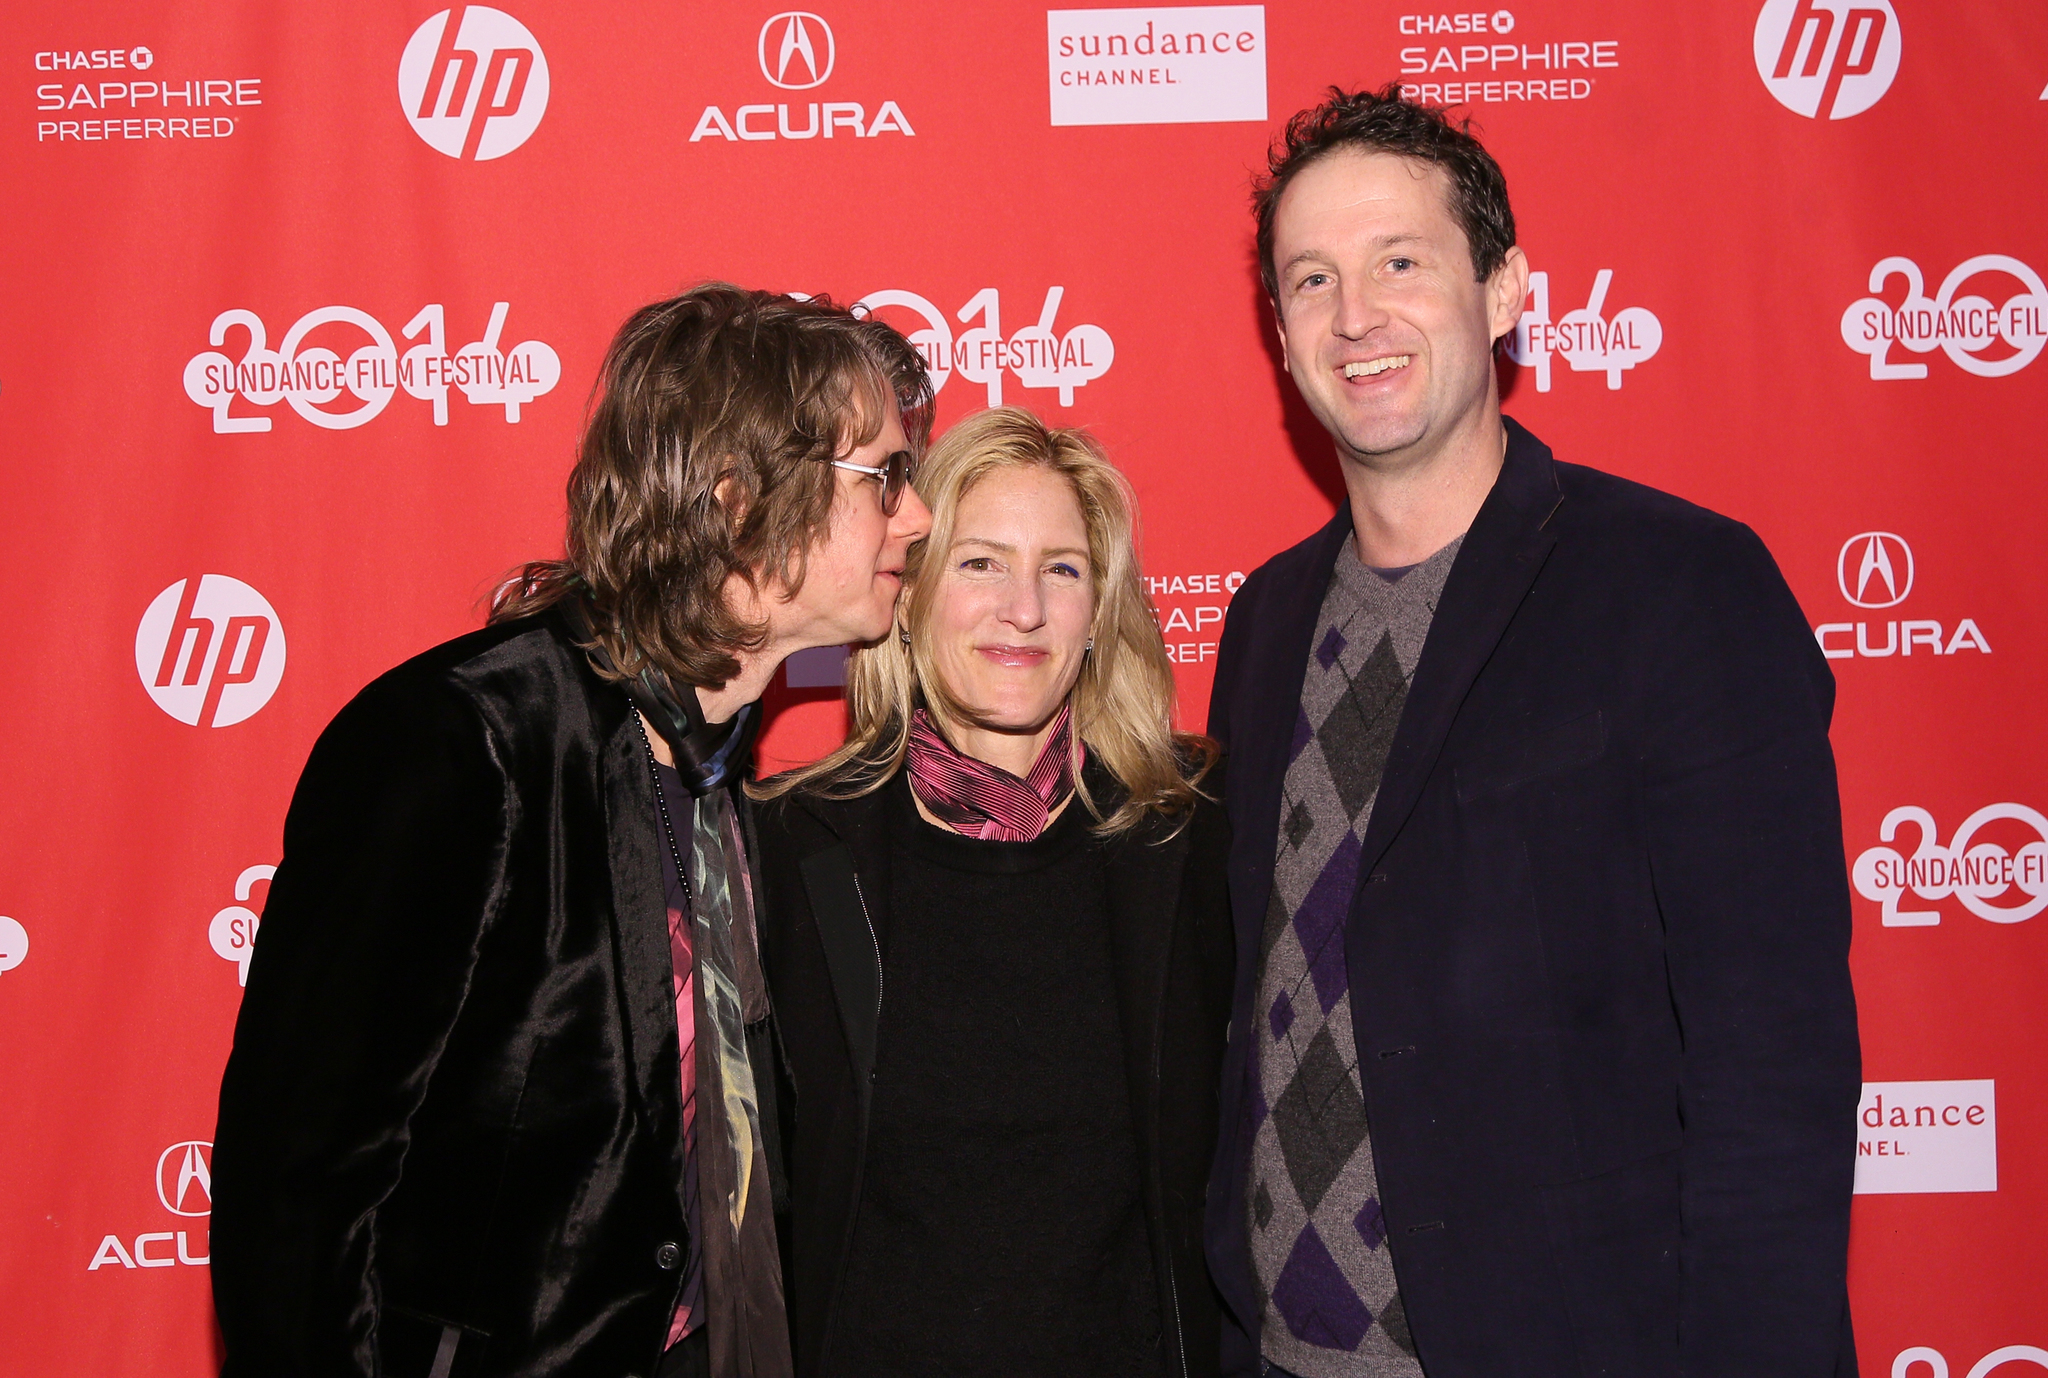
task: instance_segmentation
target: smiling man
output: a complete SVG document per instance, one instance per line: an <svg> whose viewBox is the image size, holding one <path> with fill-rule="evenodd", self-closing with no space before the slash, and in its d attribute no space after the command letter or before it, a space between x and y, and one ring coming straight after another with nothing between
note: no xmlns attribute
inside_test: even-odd
<svg viewBox="0 0 2048 1378"><path fill-rule="evenodd" d="M1467 131L1389 89L1332 97L1291 120L1255 193L1260 258L1288 372L1333 441L1349 497L1324 529L1255 572L1233 600L1221 646L1208 728L1226 746L1239 974L1208 1223L1209 1260L1226 1304L1226 1371L1322 1378L1498 1378L1502 1374L1818 1378L1855 1373L1844 1273L1860 1063L1847 957L1850 925L1829 727L1834 683L1772 558L1749 528L1659 492L1568 463L1502 413L1492 351L1520 315L1528 278L1499 166Z"/></svg>

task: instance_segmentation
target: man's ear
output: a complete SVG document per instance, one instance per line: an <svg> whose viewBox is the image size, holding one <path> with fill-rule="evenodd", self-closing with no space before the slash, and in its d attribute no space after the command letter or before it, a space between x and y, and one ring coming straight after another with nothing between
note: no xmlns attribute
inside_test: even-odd
<svg viewBox="0 0 2048 1378"><path fill-rule="evenodd" d="M1502 263L1486 283L1490 321L1490 336L1495 342L1512 332L1523 311L1529 285L1529 269L1526 256L1520 246L1510 246Z"/></svg>
<svg viewBox="0 0 2048 1378"><path fill-rule="evenodd" d="M1277 295L1269 295L1268 301L1279 346L1283 369L1291 372L1291 364L1289 359L1288 344L1282 309Z"/></svg>
<svg viewBox="0 0 2048 1378"><path fill-rule="evenodd" d="M747 508L745 492L737 476L728 470L715 484L712 491L715 499L727 513L731 529L736 535L744 521Z"/></svg>

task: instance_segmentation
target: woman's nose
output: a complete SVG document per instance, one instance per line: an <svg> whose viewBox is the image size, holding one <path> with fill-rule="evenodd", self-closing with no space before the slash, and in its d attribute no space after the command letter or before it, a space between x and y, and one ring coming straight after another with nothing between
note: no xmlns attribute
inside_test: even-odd
<svg viewBox="0 0 2048 1378"><path fill-rule="evenodd" d="M1043 625L1045 620L1045 597L1036 579L1014 579L1007 587L1003 615L1005 621L1023 631L1032 631Z"/></svg>

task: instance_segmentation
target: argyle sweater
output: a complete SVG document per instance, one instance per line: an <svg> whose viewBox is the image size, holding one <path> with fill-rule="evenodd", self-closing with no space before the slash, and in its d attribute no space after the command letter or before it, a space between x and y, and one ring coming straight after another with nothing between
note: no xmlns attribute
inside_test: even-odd
<svg viewBox="0 0 2048 1378"><path fill-rule="evenodd" d="M1353 1033L1344 938L1364 834L1414 671L1461 537L1420 564L1401 571L1375 571L1360 563L1351 540L1343 544L1324 600L1306 671L1283 789L1272 897L1264 919L1256 1009L1256 1091L1248 1199L1251 1251L1262 1310L1261 1347L1267 1362L1306 1378L1419 1378L1421 1371L1404 1316L1385 1234Z"/></svg>

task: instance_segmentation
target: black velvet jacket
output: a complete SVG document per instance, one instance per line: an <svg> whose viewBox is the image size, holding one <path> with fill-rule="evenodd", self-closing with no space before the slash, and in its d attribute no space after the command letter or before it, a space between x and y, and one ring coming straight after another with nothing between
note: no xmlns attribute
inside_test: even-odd
<svg viewBox="0 0 2048 1378"><path fill-rule="evenodd" d="M681 1191L679 1055L655 807L645 750L625 693L599 680L554 613L464 635L387 673L346 706L316 743L294 798L222 1089L214 1165L212 1272L229 1378L650 1375L665 1339L687 1245Z"/></svg>
<svg viewBox="0 0 2048 1378"><path fill-rule="evenodd" d="M880 792L840 802L790 794L760 809L763 958L793 1079L784 1122L791 1206L784 1242L786 1281L798 1374L803 1378L830 1376L833 1320L863 1184L868 1096L884 993L881 963L889 942L889 865L893 802ZM1234 959L1223 867L1228 837L1220 805L1204 802L1177 836L1160 843L1165 828L1150 822L1112 845L1108 863L1114 977L1125 1046L1104 1053L1121 1059L1130 1088L1149 1238L1158 1285L1166 1373L1176 1378L1214 1378L1220 1310L1202 1253L1202 1211L1216 1129L1218 1075L1225 1042ZM1203 783L1212 794L1222 787L1220 771ZM1002 1372L999 1356L991 1356L990 1374Z"/></svg>
<svg viewBox="0 0 2048 1378"><path fill-rule="evenodd" d="M1430 1378L1817 1378L1855 1372L1845 1278L1860 1063L1848 958L1850 916L1829 726L1834 684L1799 608L1761 541L1742 525L1639 485L1555 460L1546 446L1511 421L1505 464L1452 567L1408 696L1363 843L1344 939L1357 1049L1389 1242L1410 1329ZM1346 507L1322 531L1255 571L1232 602L1219 654L1209 729L1230 749L1231 887L1239 934L1239 980L1208 1239L1216 1278L1234 1315L1228 1369L1250 1378L1258 1318L1245 1223L1248 1086L1258 931L1271 889L1282 785L1316 618L1351 517Z"/></svg>

